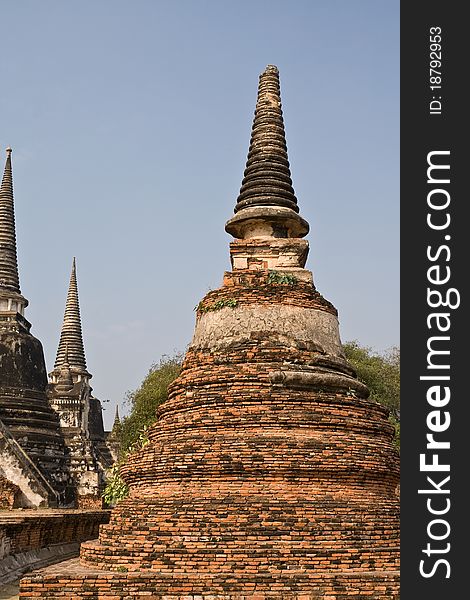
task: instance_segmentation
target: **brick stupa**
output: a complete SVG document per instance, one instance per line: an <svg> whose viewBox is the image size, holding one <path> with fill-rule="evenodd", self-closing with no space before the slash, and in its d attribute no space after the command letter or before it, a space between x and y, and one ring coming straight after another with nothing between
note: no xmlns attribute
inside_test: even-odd
<svg viewBox="0 0 470 600"><path fill-rule="evenodd" d="M222 288L208 293L198 306L195 332L179 377L170 387L168 400L158 409L158 421L150 430L148 444L130 458L121 470L131 494L114 509L110 523L101 527L99 540L82 544L81 563L52 568L23 581L21 598L69 598L236 599L286 598L337 600L398 598L398 504L395 492L398 480L398 459L392 445L393 431L383 407L368 400L368 389L357 380L342 351L336 309L315 290L311 272L306 269L308 224L300 215L290 176L276 67L268 66L261 77L246 170L234 215L225 227L236 239L230 246L232 271L225 274Z"/></svg>

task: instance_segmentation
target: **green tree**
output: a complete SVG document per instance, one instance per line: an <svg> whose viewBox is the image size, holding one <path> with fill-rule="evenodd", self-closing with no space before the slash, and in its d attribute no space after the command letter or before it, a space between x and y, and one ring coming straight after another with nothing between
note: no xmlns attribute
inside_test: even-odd
<svg viewBox="0 0 470 600"><path fill-rule="evenodd" d="M179 353L171 357L163 356L158 363L154 364L138 389L127 394L126 400L131 409L129 415L122 420L121 441L123 454L133 449L134 445L141 446L142 436L148 427L156 421L156 408L167 399L167 392L169 384L179 375L181 369L182 357Z"/></svg>
<svg viewBox="0 0 470 600"><path fill-rule="evenodd" d="M175 380L181 369L182 357L179 353L171 357L165 356L156 364L152 365L147 375L137 390L128 393L126 400L130 407L130 413L122 421L119 434L121 445L121 453L119 459L108 472L107 484L103 493L103 498L108 506L112 506L127 496L129 489L120 476L120 465L124 463L128 454L139 449L148 443L147 429L156 421L156 408L168 398L168 385Z"/></svg>
<svg viewBox="0 0 470 600"><path fill-rule="evenodd" d="M360 346L356 340L344 344L343 348L347 358L357 372L358 379L367 385L370 391L370 399L387 407L390 411L390 420L395 427L396 434L395 439L396 446L399 447L400 437L400 351L398 347L393 347L382 354L375 352L369 347Z"/></svg>

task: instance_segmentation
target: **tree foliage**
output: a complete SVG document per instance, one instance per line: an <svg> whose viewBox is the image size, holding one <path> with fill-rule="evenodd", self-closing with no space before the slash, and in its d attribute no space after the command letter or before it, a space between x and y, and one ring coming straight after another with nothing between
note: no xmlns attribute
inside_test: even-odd
<svg viewBox="0 0 470 600"><path fill-rule="evenodd" d="M169 384L177 377L181 370L182 356L178 354L171 357L163 356L159 362L154 364L138 389L127 394L126 400L131 409L129 415L122 420L121 447L123 453L130 451L136 446L141 446L142 436L148 427L156 421L156 408L167 399L167 392Z"/></svg>
<svg viewBox="0 0 470 600"><path fill-rule="evenodd" d="M107 506L113 506L128 495L128 487L121 477L119 469L121 464L118 460L107 472L107 479L105 488L102 495L104 501Z"/></svg>
<svg viewBox="0 0 470 600"><path fill-rule="evenodd" d="M360 346L356 340L343 344L345 355L356 371L359 379L369 387L371 400L386 406L390 411L390 419L395 427L396 433L395 442L399 447L400 433L400 351L398 347L393 347L382 354L376 353L369 347Z"/></svg>
<svg viewBox="0 0 470 600"><path fill-rule="evenodd" d="M120 449L120 457L107 474L107 484L103 493L103 498L108 506L112 506L127 496L129 489L120 476L120 467L125 461L129 454L145 446L148 442L148 429L156 420L156 408L168 398L168 386L178 375L181 369L182 355L177 354L171 357L165 356L156 364L152 365L147 375L137 390L128 393L126 400L130 406L130 413L122 421L119 433Z"/></svg>

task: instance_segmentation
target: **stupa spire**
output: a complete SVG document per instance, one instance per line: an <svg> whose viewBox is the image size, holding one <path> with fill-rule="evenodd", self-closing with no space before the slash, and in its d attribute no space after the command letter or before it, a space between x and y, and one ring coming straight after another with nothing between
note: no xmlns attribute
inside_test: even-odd
<svg viewBox="0 0 470 600"><path fill-rule="evenodd" d="M259 78L258 94L247 161L242 184L235 208L235 216L226 223L226 231L237 238L261 237L303 237L308 233L309 227L307 222L298 215L299 210L292 182L288 158L280 92L279 72L276 66L268 65Z"/></svg>
<svg viewBox="0 0 470 600"><path fill-rule="evenodd" d="M119 413L119 409L118 405L116 405L115 416L111 432L111 439L115 439L119 440L121 435L122 429L122 425Z"/></svg>
<svg viewBox="0 0 470 600"><path fill-rule="evenodd" d="M120 427L121 423L119 412L119 407L120 406L116 405L115 416L112 430L114 430Z"/></svg>
<svg viewBox="0 0 470 600"><path fill-rule="evenodd" d="M12 148L6 148L7 155L5 167L0 189L0 292L20 294L20 290L17 259L14 207L12 169L11 162Z"/></svg>
<svg viewBox="0 0 470 600"><path fill-rule="evenodd" d="M77 279L76 272L76 260L73 258L72 268L69 285L63 322L57 354L54 368L57 369L67 363L73 371L79 371L87 373L80 314Z"/></svg>

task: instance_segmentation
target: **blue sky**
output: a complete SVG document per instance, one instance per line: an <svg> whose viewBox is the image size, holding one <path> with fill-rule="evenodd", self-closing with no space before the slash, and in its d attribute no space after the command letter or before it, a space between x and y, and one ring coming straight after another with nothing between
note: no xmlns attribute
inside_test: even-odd
<svg viewBox="0 0 470 600"><path fill-rule="evenodd" d="M355 339L380 351L399 343L399 0L221 1L83 0L79 2L21 0L2 4L2 43L0 113L0 145L12 145L19 262L22 292L30 302L26 315L44 346L48 371L53 367L72 259L76 255L86 355L96 395L106 402L106 424L111 424L116 403L122 404L126 391L137 387L149 369L162 355L184 350L192 337L195 316L193 308L209 289L218 288L229 265L228 241L223 225L233 212L246 160L259 74L268 63L279 66L288 149L294 186L302 215L311 225L309 266L319 291L338 307L343 341Z"/></svg>

